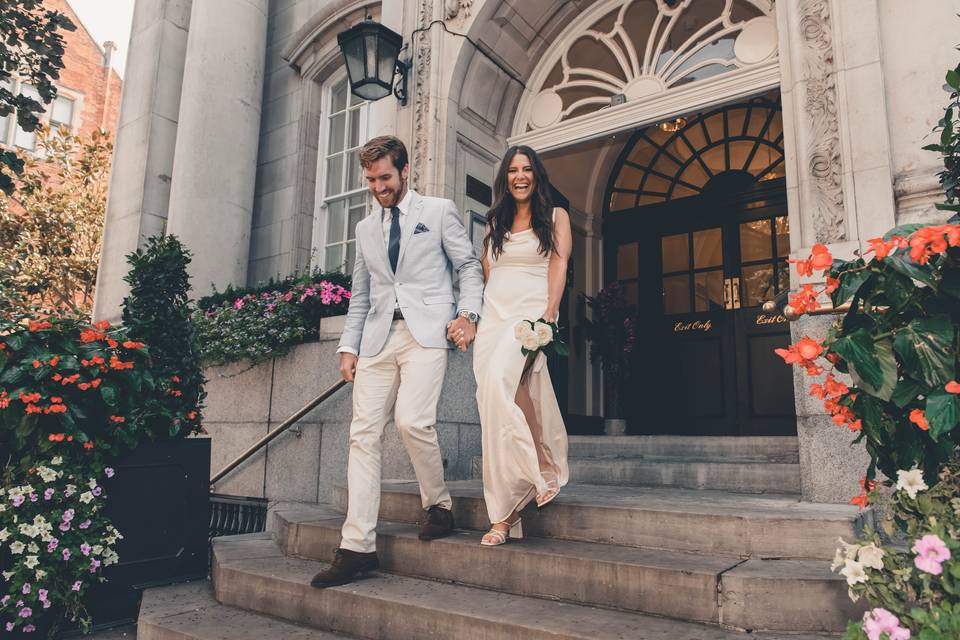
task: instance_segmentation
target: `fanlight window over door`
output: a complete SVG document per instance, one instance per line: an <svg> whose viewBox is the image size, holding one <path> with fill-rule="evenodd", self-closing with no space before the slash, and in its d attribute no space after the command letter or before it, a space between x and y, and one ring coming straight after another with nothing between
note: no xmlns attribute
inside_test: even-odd
<svg viewBox="0 0 960 640"><path fill-rule="evenodd" d="M562 38L562 45L547 55L545 66L551 70L531 87L535 95L530 105L526 131L539 129L611 106L614 96L621 96L628 102L663 94L677 87L726 73L749 68L775 60L777 52L777 33L772 0L608 0L589 12L591 22L573 26Z"/></svg>
<svg viewBox="0 0 960 640"><path fill-rule="evenodd" d="M701 194L714 177L733 172L749 175L756 183L784 177L784 155L780 97L777 91L767 95L686 118L681 118L638 130L627 144L611 180L607 202L610 212L614 212Z"/></svg>

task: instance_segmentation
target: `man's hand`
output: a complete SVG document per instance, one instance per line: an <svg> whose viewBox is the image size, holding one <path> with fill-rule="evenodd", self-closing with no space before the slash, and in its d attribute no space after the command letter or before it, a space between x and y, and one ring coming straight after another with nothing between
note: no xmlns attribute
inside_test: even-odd
<svg viewBox="0 0 960 640"><path fill-rule="evenodd" d="M476 336L476 325L464 317L458 317L447 324L447 339L455 343L460 351L466 352L468 347L474 340Z"/></svg>
<svg viewBox="0 0 960 640"><path fill-rule="evenodd" d="M354 382L355 373L358 360L357 356L348 352L340 352L340 372L343 379L347 382Z"/></svg>

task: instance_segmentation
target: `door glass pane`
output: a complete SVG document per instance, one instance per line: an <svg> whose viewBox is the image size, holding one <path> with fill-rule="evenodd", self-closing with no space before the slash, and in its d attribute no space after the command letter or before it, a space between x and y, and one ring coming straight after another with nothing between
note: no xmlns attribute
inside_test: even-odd
<svg viewBox="0 0 960 640"><path fill-rule="evenodd" d="M695 268L702 268L722 266L723 260L722 231L718 228L714 228L693 232L694 256L694 264Z"/></svg>
<svg viewBox="0 0 960 640"><path fill-rule="evenodd" d="M757 306L774 297L773 266L768 264L743 267L742 272L743 299L741 303L742 307Z"/></svg>
<svg viewBox="0 0 960 640"><path fill-rule="evenodd" d="M619 245L617 249L617 279L625 279L636 278L638 275L638 242Z"/></svg>
<svg viewBox="0 0 960 640"><path fill-rule="evenodd" d="M684 271L689 269L689 259L688 234L679 234L677 235L666 236L661 239L662 260L663 272L669 272Z"/></svg>
<svg viewBox="0 0 960 640"><path fill-rule="evenodd" d="M719 270L714 271L703 272L695 274L695 311L699 312L723 309L723 272Z"/></svg>
<svg viewBox="0 0 960 640"><path fill-rule="evenodd" d="M667 314L686 313L690 312L690 301L689 297L690 291L690 280L689 273L677 276L669 276L663 278L663 289L664 311Z"/></svg>
<svg viewBox="0 0 960 640"><path fill-rule="evenodd" d="M343 165L344 157L341 153L327 159L326 184L325 192L327 196L342 193L343 175Z"/></svg>
<svg viewBox="0 0 960 640"><path fill-rule="evenodd" d="M637 307L639 298L638 281L622 282L626 301L628 306Z"/></svg>
<svg viewBox="0 0 960 640"><path fill-rule="evenodd" d="M789 263L785 262L780 262L777 264L778 280L777 294L788 289L789 289L790 281Z"/></svg>
<svg viewBox="0 0 960 640"><path fill-rule="evenodd" d="M789 229L789 221L787 216L780 216L775 219L775 223L777 242L777 251L778 257L785 257L789 255L790 248Z"/></svg>
<svg viewBox="0 0 960 640"><path fill-rule="evenodd" d="M758 260L771 260L771 231L770 220L758 220L740 223L740 235L741 257L742 261L746 262Z"/></svg>
<svg viewBox="0 0 960 640"><path fill-rule="evenodd" d="M338 200L329 203L328 208L327 232L326 243L338 243L344 240L345 217L344 200Z"/></svg>

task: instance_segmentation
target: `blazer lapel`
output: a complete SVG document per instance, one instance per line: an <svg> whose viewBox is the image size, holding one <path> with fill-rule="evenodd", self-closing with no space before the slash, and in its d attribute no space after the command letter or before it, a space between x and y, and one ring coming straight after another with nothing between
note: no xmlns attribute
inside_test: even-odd
<svg viewBox="0 0 960 640"><path fill-rule="evenodd" d="M399 271L401 265L408 245L414 234L415 229L420 220L424 203L424 199L416 192L411 190L411 203L407 218L401 232L400 252L398 257L397 270Z"/></svg>
<svg viewBox="0 0 960 640"><path fill-rule="evenodd" d="M383 265L385 271L392 278L393 274L390 268L389 261L385 244L383 237L382 224L382 209L378 206L376 206L369 217L369 221L367 234L369 243L373 245L374 255L378 256Z"/></svg>

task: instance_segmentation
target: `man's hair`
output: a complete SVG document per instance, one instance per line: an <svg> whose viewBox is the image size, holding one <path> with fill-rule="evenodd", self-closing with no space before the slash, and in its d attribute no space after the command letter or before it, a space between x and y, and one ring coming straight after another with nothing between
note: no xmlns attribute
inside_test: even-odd
<svg viewBox="0 0 960 640"><path fill-rule="evenodd" d="M408 155L406 147L399 138L392 136L380 136L370 140L364 144L360 150L359 156L362 167L367 168L373 163L388 155L396 169L400 172L408 163Z"/></svg>

